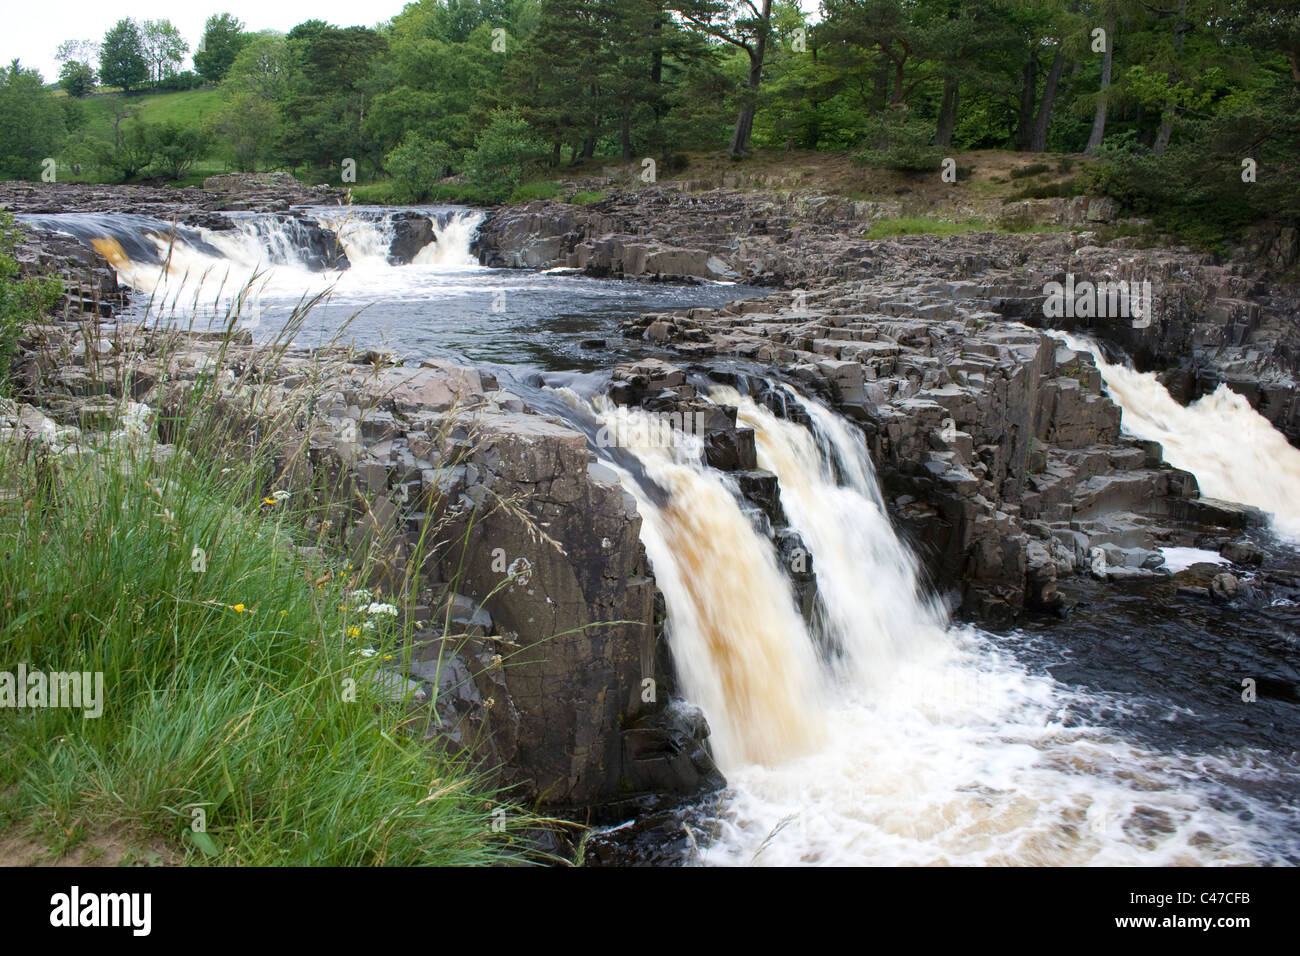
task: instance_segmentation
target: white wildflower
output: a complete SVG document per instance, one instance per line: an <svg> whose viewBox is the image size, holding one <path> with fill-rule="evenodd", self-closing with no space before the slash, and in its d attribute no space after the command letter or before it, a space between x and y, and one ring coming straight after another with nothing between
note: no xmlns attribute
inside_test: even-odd
<svg viewBox="0 0 1300 956"><path fill-rule="evenodd" d="M397 609L394 604L382 603L371 603L366 609L366 613L373 615L377 615L382 614L397 617Z"/></svg>

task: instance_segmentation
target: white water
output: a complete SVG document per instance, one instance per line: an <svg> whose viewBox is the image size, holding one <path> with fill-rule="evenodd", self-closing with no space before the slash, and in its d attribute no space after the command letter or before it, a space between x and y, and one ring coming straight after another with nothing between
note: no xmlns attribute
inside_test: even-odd
<svg viewBox="0 0 1300 956"><path fill-rule="evenodd" d="M684 435L674 448L630 446L650 477L672 493L669 505L656 507L623 472L642 509L644 542L665 598L674 657L687 696L702 707L711 725L715 754L729 782L717 840L703 848L699 861L710 864L1189 864L1258 862L1286 848L1265 849L1265 830L1211 806L1211 778L1264 776L1248 754L1218 756L1151 753L1086 720L1103 701L1078 695L1047 677L1031 674L987 634L947 626L939 610L921 597L914 560L889 526L865 447L854 429L814 402L801 400L818 434L787 422L729 390L716 397L739 407L742 421L757 431L760 466L778 473L787 517L813 554L826 636L838 653L819 661L814 638L798 615L769 541L752 530L723 476L700 465L694 439ZM632 426L642 413L600 404L598 416L631 443L654 430ZM1107 699L1106 706L1122 713L1125 701Z"/></svg>
<svg viewBox="0 0 1300 956"><path fill-rule="evenodd" d="M1215 392L1182 407L1152 373L1141 373L1125 366L1108 362L1094 341L1062 332L1050 333L1074 350L1092 355L1112 399L1122 408L1121 429L1139 438L1161 442L1166 462L1195 474L1203 496L1251 505L1271 515L1276 532L1291 539L1300 539L1300 452L1240 395L1222 383Z"/></svg>
<svg viewBox="0 0 1300 956"><path fill-rule="evenodd" d="M291 226L274 219L239 218L233 231L198 230L203 241L217 251L216 255L181 238L170 239L162 233L149 236L166 265L131 260L112 239L95 241L96 248L112 262L122 283L152 296L157 314L176 309L188 313L198 304L214 303L223 308L250 284L249 310L270 303L295 302L301 298L328 294L331 298L417 297L427 287L455 280L455 274L481 269L468 250L483 213L462 210L440 227L436 217L430 217L436 240L417 252L410 265L389 265L387 256L394 230L390 221L358 216L346 209L311 211L321 224L335 233L351 264L346 270L312 271L305 262Z"/></svg>

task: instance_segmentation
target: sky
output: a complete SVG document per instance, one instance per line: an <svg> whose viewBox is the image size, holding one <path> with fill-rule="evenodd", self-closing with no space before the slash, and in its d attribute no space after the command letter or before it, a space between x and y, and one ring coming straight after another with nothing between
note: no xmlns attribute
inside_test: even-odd
<svg viewBox="0 0 1300 956"><path fill-rule="evenodd" d="M119 18L150 19L170 19L194 50L203 32L204 20L213 13L230 12L245 23L250 31L271 29L283 32L308 19L322 19L340 26L373 26L399 13L407 0L228 0L210 0L206 3L193 0L53 0L27 2L6 4L4 32L0 32L0 64L7 65L17 57L23 66L39 69L48 83L57 79L59 66L54 53L61 42L70 39L92 39L97 42ZM193 65L187 58L185 69Z"/></svg>
<svg viewBox="0 0 1300 956"><path fill-rule="evenodd" d="M214 0L207 3L171 0L27 0L6 5L5 30L0 36L0 63L6 66L16 57L23 66L39 69L48 83L57 79L59 66L54 53L61 42L71 39L99 40L116 21L128 16L138 20L167 18L178 28L193 50L202 34L204 21L212 13L229 12L244 21L250 31L271 29L283 32L308 19L321 19L339 26L373 26L396 15L406 4L406 0ZM817 0L800 0L803 8L811 12L817 10ZM186 60L185 68L191 68L193 62Z"/></svg>

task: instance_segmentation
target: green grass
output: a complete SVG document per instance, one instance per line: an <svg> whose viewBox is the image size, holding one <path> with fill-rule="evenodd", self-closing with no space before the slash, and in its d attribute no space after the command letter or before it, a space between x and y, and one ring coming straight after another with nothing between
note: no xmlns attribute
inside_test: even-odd
<svg viewBox="0 0 1300 956"><path fill-rule="evenodd" d="M570 202L574 205L582 206L594 204L606 200L606 194L600 191L585 190L575 193Z"/></svg>
<svg viewBox="0 0 1300 956"><path fill-rule="evenodd" d="M371 681L386 659L401 658L408 632L400 617L367 613L356 590L370 572L336 560L320 516L336 506L310 487L295 487L273 460L288 422L308 407L295 400L260 432L260 442L242 458L232 447L213 453L232 425L216 411L253 380L225 385L223 344L212 376L174 385L166 413L111 440L58 455L17 435L0 442L0 671L102 672L103 714L94 719L68 708L0 708L0 818L18 830L46 838L56 855L99 833L132 832L144 843L160 839L189 862L239 865L480 864L517 860L522 830L538 820L510 805L456 755L434 749L406 732L407 703L388 700ZM405 608L415 600L408 583L402 594L373 596ZM496 807L507 808L505 832L493 832ZM162 437L193 454L157 451ZM193 826L197 809L207 818L204 833ZM277 502L272 491L293 491Z"/></svg>
<svg viewBox="0 0 1300 956"><path fill-rule="evenodd" d="M980 232L1015 233L1047 233L1068 231L1067 227L1053 224L1002 224L981 220L948 221L921 217L904 217L878 220L862 238L872 240L911 235L923 235L946 236Z"/></svg>
<svg viewBox="0 0 1300 956"><path fill-rule="evenodd" d="M455 203L470 205L487 205L492 203L480 188L467 184L434 184L422 196L413 197L407 189L394 181L380 181L374 183L351 186L352 202L364 205L406 205L414 202Z"/></svg>
<svg viewBox="0 0 1300 956"><path fill-rule="evenodd" d="M86 131L92 136L112 142L114 113L128 110L134 115L122 123L128 123L134 120L151 123L173 122L183 126L200 127L209 118L218 112L222 104L221 94L216 88L161 93L119 94L89 97L80 100L86 117Z"/></svg>
<svg viewBox="0 0 1300 956"><path fill-rule="evenodd" d="M561 185L555 182L544 181L522 184L515 188L507 201L513 204L539 200L552 200L558 197L561 191Z"/></svg>

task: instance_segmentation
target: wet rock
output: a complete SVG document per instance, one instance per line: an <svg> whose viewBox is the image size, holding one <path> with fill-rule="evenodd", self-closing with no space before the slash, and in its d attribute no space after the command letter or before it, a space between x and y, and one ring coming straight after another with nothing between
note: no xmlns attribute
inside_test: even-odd
<svg viewBox="0 0 1300 956"><path fill-rule="evenodd" d="M394 265L409 264L421 250L437 239L432 223L428 217L414 212L397 213L392 217L393 235L387 257L389 264Z"/></svg>
<svg viewBox="0 0 1300 956"><path fill-rule="evenodd" d="M1236 576L1229 573L1219 573L1212 578L1208 590L1211 598L1217 603L1229 603L1238 597L1241 587L1241 582Z"/></svg>
<svg viewBox="0 0 1300 956"><path fill-rule="evenodd" d="M1220 554L1234 564L1247 567L1257 567L1262 564L1264 557L1262 549L1254 543L1244 538L1224 544L1219 550Z"/></svg>

